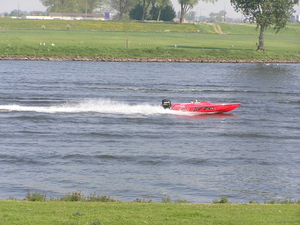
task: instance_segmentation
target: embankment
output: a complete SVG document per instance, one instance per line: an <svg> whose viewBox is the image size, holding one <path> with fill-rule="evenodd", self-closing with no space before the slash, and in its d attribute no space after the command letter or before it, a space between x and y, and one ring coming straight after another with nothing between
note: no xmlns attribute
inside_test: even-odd
<svg viewBox="0 0 300 225"><path fill-rule="evenodd" d="M47 56L11 56L4 55L0 56L0 60L19 60L42 61L88 61L111 62L167 62L190 63L300 63L300 59L229 59L197 58L171 58L149 57L135 57L131 58L123 57L71 57L63 56L65 57Z"/></svg>

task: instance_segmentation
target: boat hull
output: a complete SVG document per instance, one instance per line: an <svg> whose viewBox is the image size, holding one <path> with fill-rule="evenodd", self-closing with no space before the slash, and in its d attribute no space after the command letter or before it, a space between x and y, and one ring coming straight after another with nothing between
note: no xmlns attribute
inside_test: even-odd
<svg viewBox="0 0 300 225"><path fill-rule="evenodd" d="M204 114L223 113L231 111L237 108L242 104L238 103L218 103L202 102L196 103L198 102L194 103L189 103L179 104L175 104L170 107L171 110L186 112L199 113Z"/></svg>

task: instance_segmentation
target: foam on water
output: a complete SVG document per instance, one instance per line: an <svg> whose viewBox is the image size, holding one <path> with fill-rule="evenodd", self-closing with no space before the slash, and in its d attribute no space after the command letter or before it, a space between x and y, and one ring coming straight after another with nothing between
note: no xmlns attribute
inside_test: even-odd
<svg viewBox="0 0 300 225"><path fill-rule="evenodd" d="M152 105L144 103L133 105L126 103L115 101L108 99L98 99L96 100L84 100L80 102L74 103L76 102L69 102L62 104L47 106L35 106L13 105L0 105L0 111L18 111L23 112L28 111L28 112L51 113L94 113L117 114L140 114L144 115L165 114L178 114L182 115L182 113L174 111L168 110L163 109L160 105Z"/></svg>

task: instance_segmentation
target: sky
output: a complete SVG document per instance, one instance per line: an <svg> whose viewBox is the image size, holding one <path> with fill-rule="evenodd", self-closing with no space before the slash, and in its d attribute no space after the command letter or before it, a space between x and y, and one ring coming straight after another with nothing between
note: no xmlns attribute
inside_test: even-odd
<svg viewBox="0 0 300 225"><path fill-rule="evenodd" d="M236 18L241 18L241 14L240 13L236 13L230 3L230 0L219 0L216 4L202 2L201 0L200 0L197 6L196 6L191 10L189 11L195 11L197 16L209 16L210 12L217 13L221 11L224 10L227 12L227 17ZM9 13L14 10L29 11L27 12L34 11L45 11L46 9L39 0L0 0L0 13L8 12ZM180 11L180 7L178 3L178 0L171 0L173 4L173 6L176 12ZM299 6L295 6L296 14L300 16L300 6L298 5Z"/></svg>

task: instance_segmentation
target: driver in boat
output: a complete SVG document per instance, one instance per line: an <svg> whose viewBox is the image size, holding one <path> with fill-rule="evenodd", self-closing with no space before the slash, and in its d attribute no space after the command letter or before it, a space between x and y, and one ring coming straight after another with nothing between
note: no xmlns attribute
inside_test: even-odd
<svg viewBox="0 0 300 225"><path fill-rule="evenodd" d="M192 99L191 103L198 103L198 100L194 100L194 102Z"/></svg>

